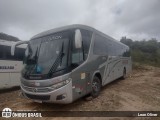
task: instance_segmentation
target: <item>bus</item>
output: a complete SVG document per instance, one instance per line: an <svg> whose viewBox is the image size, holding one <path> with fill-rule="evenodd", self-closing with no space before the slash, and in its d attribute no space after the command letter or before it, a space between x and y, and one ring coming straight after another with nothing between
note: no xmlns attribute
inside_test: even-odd
<svg viewBox="0 0 160 120"><path fill-rule="evenodd" d="M70 25L62 27L49 30L41 33L34 36L28 41L28 45L26 51L24 63L25 65L22 71L21 82L21 88L23 96L37 102L44 103L42 102L57 103L66 104L71 103L76 100L86 95L90 95L94 98L99 95L102 87L103 86L121 77L125 78L131 70L132 66L130 54L129 47L123 44L109 36L89 26L76 24L77 25ZM11 51L13 55L16 44Z"/></svg>
<svg viewBox="0 0 160 120"><path fill-rule="evenodd" d="M4 40L0 40L0 90L1 90L14 87L19 86L20 86L20 76L23 65L23 59L25 51L25 47L27 46L23 45L22 45L16 48L15 51L15 56L12 56L10 50L11 52L11 46L17 42L8 41Z"/></svg>

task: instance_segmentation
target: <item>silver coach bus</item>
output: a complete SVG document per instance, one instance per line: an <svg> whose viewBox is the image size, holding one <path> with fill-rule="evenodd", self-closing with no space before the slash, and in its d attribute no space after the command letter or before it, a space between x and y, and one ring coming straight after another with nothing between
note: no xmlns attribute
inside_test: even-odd
<svg viewBox="0 0 160 120"><path fill-rule="evenodd" d="M43 102L62 103L66 104L74 101L83 96L90 94L93 98L98 96L100 92L102 86L103 86L118 78L123 77L124 79L129 72L130 72L132 67L131 62L131 58L129 55L129 47L119 42L97 30L91 27L83 25L71 25L46 31L32 37L30 41L27 42L28 46L26 50L25 59L24 61L25 65L24 69L22 70L21 83L21 88L23 96L27 98L31 99L36 102ZM12 47L12 56L14 53L15 46Z"/></svg>

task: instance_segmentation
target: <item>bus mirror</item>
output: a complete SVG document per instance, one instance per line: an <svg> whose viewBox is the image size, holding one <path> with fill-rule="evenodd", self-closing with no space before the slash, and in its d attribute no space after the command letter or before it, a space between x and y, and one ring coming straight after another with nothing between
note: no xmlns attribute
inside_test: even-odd
<svg viewBox="0 0 160 120"><path fill-rule="evenodd" d="M19 42L18 42L12 45L11 48L11 55L14 56L16 46L18 46L22 44L28 44L28 41L21 41Z"/></svg>
<svg viewBox="0 0 160 120"><path fill-rule="evenodd" d="M25 57L27 57L29 55L29 51L27 46L25 53Z"/></svg>
<svg viewBox="0 0 160 120"><path fill-rule="evenodd" d="M82 46L82 38L81 31L78 29L76 29L75 32L75 48L81 48Z"/></svg>
<svg viewBox="0 0 160 120"><path fill-rule="evenodd" d="M14 56L15 48L15 44L11 46L11 55Z"/></svg>

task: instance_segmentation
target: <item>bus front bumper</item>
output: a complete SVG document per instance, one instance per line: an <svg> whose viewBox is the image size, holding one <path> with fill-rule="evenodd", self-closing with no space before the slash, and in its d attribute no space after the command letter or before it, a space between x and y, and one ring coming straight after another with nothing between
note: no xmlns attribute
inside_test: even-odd
<svg viewBox="0 0 160 120"><path fill-rule="evenodd" d="M33 91L33 92L27 90L21 86L22 93L25 98L27 98L31 99L36 102L42 103L43 102L52 103L56 103L67 104L72 102L73 101L72 96L72 83L71 80L68 84L62 87L52 91L48 92L38 92L34 91L34 89L35 89L37 88L33 88Z"/></svg>

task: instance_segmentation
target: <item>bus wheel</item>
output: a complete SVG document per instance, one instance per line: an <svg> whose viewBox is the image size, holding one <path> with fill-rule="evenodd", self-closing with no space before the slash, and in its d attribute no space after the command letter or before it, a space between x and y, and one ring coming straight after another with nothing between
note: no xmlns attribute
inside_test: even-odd
<svg viewBox="0 0 160 120"><path fill-rule="evenodd" d="M125 79L126 77L126 69L124 67L122 79Z"/></svg>
<svg viewBox="0 0 160 120"><path fill-rule="evenodd" d="M101 82L99 78L95 76L93 79L92 84L92 89L91 96L94 98L98 97L99 93L100 95L101 87Z"/></svg>

